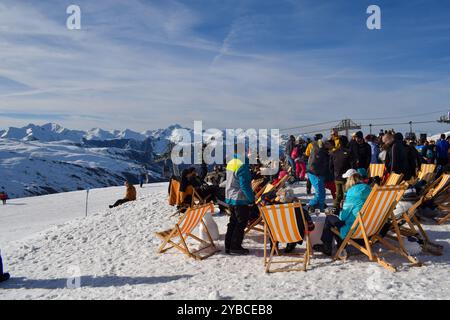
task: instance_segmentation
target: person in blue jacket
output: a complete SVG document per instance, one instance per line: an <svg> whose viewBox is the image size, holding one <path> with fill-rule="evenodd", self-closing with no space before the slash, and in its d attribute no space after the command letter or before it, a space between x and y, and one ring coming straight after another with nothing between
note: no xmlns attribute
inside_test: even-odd
<svg viewBox="0 0 450 320"><path fill-rule="evenodd" d="M251 175L247 158L243 155L235 154L232 160L228 162L226 169L226 178L225 201L231 208L232 213L229 221L225 238L225 251L228 254L243 255L249 254L249 250L242 247L244 232L249 220L251 210L254 205L255 197L251 185Z"/></svg>
<svg viewBox="0 0 450 320"><path fill-rule="evenodd" d="M339 247L342 241L347 235L357 217L358 212L360 211L371 191L370 186L362 182L362 177L356 170L350 169L342 177L347 179L346 185L347 191L342 210L340 212L339 216L332 215L328 215L325 222L321 238L322 244L314 246L314 250L320 251L326 255L331 256L332 250L333 239L336 238ZM332 231L333 228L337 228L340 232L340 233L338 238Z"/></svg>

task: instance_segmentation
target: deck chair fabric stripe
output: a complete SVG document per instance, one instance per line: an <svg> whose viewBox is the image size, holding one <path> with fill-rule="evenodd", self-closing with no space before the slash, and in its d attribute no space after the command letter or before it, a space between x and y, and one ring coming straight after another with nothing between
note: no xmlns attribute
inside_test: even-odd
<svg viewBox="0 0 450 320"><path fill-rule="evenodd" d="M436 196L439 192L443 190L446 185L450 182L450 175L448 174L444 174L441 179L438 185L434 189L431 194L432 197Z"/></svg>
<svg viewBox="0 0 450 320"><path fill-rule="evenodd" d="M202 206L202 207L195 209L188 210L188 214L185 215L183 220L180 224L180 229L181 233L185 234L189 234L198 224L203 217L207 210L210 209L210 206Z"/></svg>
<svg viewBox="0 0 450 320"><path fill-rule="evenodd" d="M295 206L292 204L282 204L278 205L272 205L263 207L263 211L270 230L272 234L274 241L285 243L291 243L300 241L302 238L298 229L296 216L295 215Z"/></svg>
<svg viewBox="0 0 450 320"><path fill-rule="evenodd" d="M435 164L422 164L421 167L418 177L421 180L427 180L426 177L431 176L429 175L435 172L436 166Z"/></svg>
<svg viewBox="0 0 450 320"><path fill-rule="evenodd" d="M395 199L397 194L397 190L387 190L385 186L383 192L379 189L373 193L371 199L369 199L367 207L363 208L362 213L362 217L365 229L367 236L370 236L376 233L382 226L383 221L386 213L388 211ZM355 231L352 237L359 239L363 238L363 231L361 225Z"/></svg>
<svg viewBox="0 0 450 320"><path fill-rule="evenodd" d="M391 173L389 176L388 180L386 181L385 186L394 186L398 185L401 181L403 177L403 175L401 174Z"/></svg>
<svg viewBox="0 0 450 320"><path fill-rule="evenodd" d="M383 178L385 169L385 165L383 164L370 164L369 169L369 177L374 177L379 176L377 177Z"/></svg>

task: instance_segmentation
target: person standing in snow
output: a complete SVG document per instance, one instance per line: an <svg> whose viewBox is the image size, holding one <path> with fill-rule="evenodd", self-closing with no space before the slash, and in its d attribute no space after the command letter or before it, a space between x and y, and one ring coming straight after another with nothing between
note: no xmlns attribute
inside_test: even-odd
<svg viewBox="0 0 450 320"><path fill-rule="evenodd" d="M2 201L3 205L6 205L6 200L8 200L8 196L5 192L1 191L3 192L0 192L0 200Z"/></svg>
<svg viewBox="0 0 450 320"><path fill-rule="evenodd" d="M235 154L232 160L228 162L226 169L226 177L225 202L231 206L232 213L229 221L225 238L225 251L228 254L243 255L249 254L249 250L242 247L244 232L249 220L250 214L255 202L255 197L251 185L251 175L248 162L249 161L245 154Z"/></svg>
<svg viewBox="0 0 450 320"><path fill-rule="evenodd" d="M436 152L437 164L441 166L446 166L448 163L449 158L448 151L450 147L449 143L447 142L445 134L441 134L440 139L437 141L436 146Z"/></svg>
<svg viewBox="0 0 450 320"><path fill-rule="evenodd" d="M146 177L146 173L144 172L142 172L139 177L139 180L140 188L142 188Z"/></svg>
<svg viewBox="0 0 450 320"><path fill-rule="evenodd" d="M134 186L130 183L127 181L125 182L126 190L126 194L124 198L122 199L117 200L114 204L109 206L109 208L117 207L118 206L123 204L127 202L136 200L136 190Z"/></svg>
<svg viewBox="0 0 450 320"><path fill-rule="evenodd" d="M10 278L10 274L8 273L4 273L3 270L3 264L1 254L1 250L0 252L0 282L2 282L6 281Z"/></svg>

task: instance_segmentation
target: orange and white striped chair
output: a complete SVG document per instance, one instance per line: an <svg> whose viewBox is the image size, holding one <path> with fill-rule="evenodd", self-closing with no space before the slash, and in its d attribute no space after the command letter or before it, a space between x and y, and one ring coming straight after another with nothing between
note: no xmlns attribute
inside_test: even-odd
<svg viewBox="0 0 450 320"><path fill-rule="evenodd" d="M312 253L309 235L308 227L300 201L295 203L279 204L275 205L259 206L260 213L264 222L264 263L267 273L273 272L294 271L306 271L310 260L310 256ZM296 259L284 259L274 260L274 256L276 252L276 243L295 243L303 240L306 248L303 253L289 254L290 257L296 257ZM276 269L272 270L270 268L272 264L291 264L291 268ZM304 234L303 238L298 227L298 218L302 219L302 223L305 227ZM267 245L268 239L271 241L272 245L269 255L267 255ZM296 209L300 210L300 218L296 214ZM295 267L299 264L303 265L301 268Z"/></svg>
<svg viewBox="0 0 450 320"><path fill-rule="evenodd" d="M404 246L403 240L399 230L397 222L393 214L394 208L403 195L405 191L406 186L385 186L381 187L375 185L358 215L355 221L335 255L333 259L342 259L341 253L348 244L352 245L368 257L372 261L377 262L384 267L392 271L396 271L396 267L386 261L382 258L381 254L373 252L372 246L378 242L385 246L388 249L406 258L414 265L419 265L420 263L417 259L409 255ZM380 234L380 232L389 219L391 219L395 235L395 239L398 243L398 247L392 243L385 240ZM364 245L360 245L354 240L364 240ZM338 229L333 229L334 234L340 235Z"/></svg>
<svg viewBox="0 0 450 320"><path fill-rule="evenodd" d="M436 183L433 184L425 195L425 200L434 200L435 205L438 205L438 209L442 212L447 213L443 217L436 219L437 224L442 224L447 221L450 217L450 205L449 201L450 196L449 192L450 186L450 174L443 174L438 178Z"/></svg>
<svg viewBox="0 0 450 320"><path fill-rule="evenodd" d="M212 202L208 204L204 204L188 208L184 215L179 219L174 228L164 231L155 233L163 242L159 248L158 253L163 253L172 248L176 248L191 257L198 260L202 260L214 254L218 251L208 230L206 225L203 220L204 215L209 209L212 214L214 211L214 206ZM209 239L209 241L203 240L193 234L192 233L200 223L202 224L205 229ZM189 237L199 242L203 245L201 249L193 251L194 250L189 249L187 241ZM210 248L213 250L205 255L200 255L200 252ZM179 238L179 242L174 241Z"/></svg>
<svg viewBox="0 0 450 320"><path fill-rule="evenodd" d="M422 163L421 168L418 174L418 179L420 180L424 180L428 183L432 181L435 175L434 174L434 173L436 169L436 165L434 164L423 164Z"/></svg>
<svg viewBox="0 0 450 320"><path fill-rule="evenodd" d="M399 185L403 178L403 174L401 174L391 173L387 179L384 185L387 186L395 186Z"/></svg>
<svg viewBox="0 0 450 320"><path fill-rule="evenodd" d="M370 164L369 169L369 178L379 177L382 179L383 179L385 170L385 165L383 164Z"/></svg>
<svg viewBox="0 0 450 320"><path fill-rule="evenodd" d="M417 209L423 205L424 201L430 201L438 197L447 192L450 187L450 173L442 175L426 188L422 195L408 210L401 214L397 218L397 225L399 225L401 234L405 236L421 236L425 243L430 243L430 239L421 224L419 220L416 216ZM438 219L438 223L440 222Z"/></svg>

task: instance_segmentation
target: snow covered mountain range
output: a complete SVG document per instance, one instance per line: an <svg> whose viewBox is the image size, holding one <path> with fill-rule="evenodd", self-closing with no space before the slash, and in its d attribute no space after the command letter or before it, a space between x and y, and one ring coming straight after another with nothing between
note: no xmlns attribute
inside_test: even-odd
<svg viewBox="0 0 450 320"><path fill-rule="evenodd" d="M178 139L177 130L182 126L174 125L164 129L150 130L141 133L130 130L106 130L95 128L87 131L71 130L54 123L49 123L42 126L31 124L21 128L11 127L5 130L0 130L0 191L5 191L12 198L118 185L122 185L127 178L137 184L140 173L146 171L150 182L161 181L165 179L162 175L162 162L158 162L158 157L167 152L171 143Z"/></svg>

